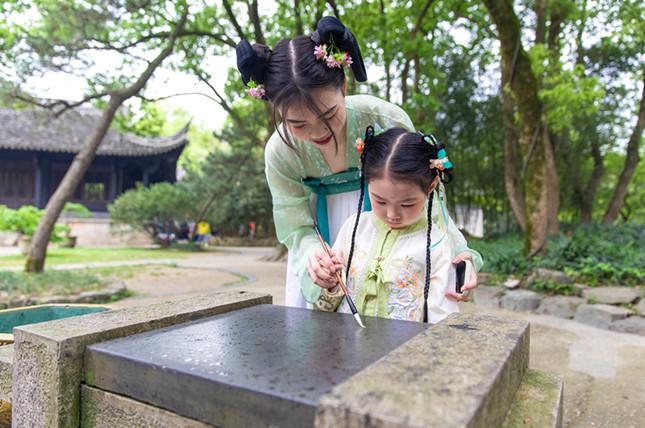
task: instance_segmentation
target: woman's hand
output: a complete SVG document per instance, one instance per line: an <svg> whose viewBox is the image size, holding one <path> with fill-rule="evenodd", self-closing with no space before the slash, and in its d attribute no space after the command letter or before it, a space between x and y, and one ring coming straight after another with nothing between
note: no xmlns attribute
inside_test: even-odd
<svg viewBox="0 0 645 428"><path fill-rule="evenodd" d="M448 290L445 294L446 297L459 301L463 301L465 302L469 301L470 295L470 290L477 288L477 275L474 266L472 262L472 255L468 252L462 252L455 257L452 262L455 266L461 262L465 261L470 264L471 268L469 278L465 278L464 284L462 287L462 293L456 293L450 286L449 291Z"/></svg>
<svg viewBox="0 0 645 428"><path fill-rule="evenodd" d="M308 264L308 272L314 283L323 288L330 290L332 290L339 285L335 272L339 271L342 275L343 266L341 253L331 250L332 256L331 259L323 249L318 249L310 258Z"/></svg>

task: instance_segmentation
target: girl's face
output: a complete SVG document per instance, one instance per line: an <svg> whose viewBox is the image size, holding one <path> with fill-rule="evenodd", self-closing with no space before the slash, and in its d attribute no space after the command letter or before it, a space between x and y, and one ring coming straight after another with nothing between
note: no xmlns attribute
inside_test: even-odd
<svg viewBox="0 0 645 428"><path fill-rule="evenodd" d="M434 181L427 193L423 192L418 184L410 181L392 180L386 176L383 178L372 179L369 183L369 194L370 200L374 214L381 220L386 223L393 229L403 228L416 222L423 214L428 193L436 188L437 180Z"/></svg>
<svg viewBox="0 0 645 428"><path fill-rule="evenodd" d="M339 143L344 140L344 130L346 118L345 102L344 97L344 89L339 89L328 87L313 90L312 95L318 108L323 113L319 116L311 111L301 102L290 106L286 113L284 122L286 123L288 129L293 136L298 139L311 142L322 149L328 147L335 147L332 131ZM326 119L329 126L326 125L322 119Z"/></svg>

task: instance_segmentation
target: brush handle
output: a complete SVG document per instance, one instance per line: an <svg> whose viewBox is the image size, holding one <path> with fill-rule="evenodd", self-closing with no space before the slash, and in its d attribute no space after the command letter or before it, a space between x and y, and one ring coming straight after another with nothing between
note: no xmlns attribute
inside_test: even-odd
<svg viewBox="0 0 645 428"><path fill-rule="evenodd" d="M350 294L346 294L346 299L351 310L352 314L357 314L358 312L353 301L349 295Z"/></svg>
<svg viewBox="0 0 645 428"><path fill-rule="evenodd" d="M340 286L351 310L352 314L356 314L358 313L357 309L346 288L343 281L342 276L339 272L336 272L336 276Z"/></svg>

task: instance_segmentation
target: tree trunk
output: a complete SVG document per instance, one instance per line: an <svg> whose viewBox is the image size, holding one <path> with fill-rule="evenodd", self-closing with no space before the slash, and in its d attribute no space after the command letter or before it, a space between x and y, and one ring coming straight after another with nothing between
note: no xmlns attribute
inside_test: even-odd
<svg viewBox="0 0 645 428"><path fill-rule="evenodd" d="M525 164L524 184L525 192L525 235L524 252L529 257L546 254L549 216L548 187L548 174L554 172L547 170L546 164L547 160L546 143L540 135L545 133L539 131L540 126L538 122L536 132L531 136L525 131L522 136L523 146L528 146Z"/></svg>
<svg viewBox="0 0 645 428"><path fill-rule="evenodd" d="M294 0L294 9L295 27L296 35L300 35L304 34L303 24L302 22L300 10L300 1L298 0Z"/></svg>
<svg viewBox="0 0 645 428"><path fill-rule="evenodd" d="M536 16L535 43L540 44L544 43L545 39L546 31L546 24L547 0L536 0L534 5L534 9Z"/></svg>
<svg viewBox="0 0 645 428"><path fill-rule="evenodd" d="M546 253L546 240L548 224L548 200L547 196L548 184L547 174L555 172L546 170L546 163L548 156L544 136L547 131L542 125L542 106L538 96L536 79L532 71L530 61L521 44L521 27L510 0L483 0L496 26L501 47L504 74L509 76L511 90L516 103L520 127L520 140L524 155L523 181L524 186L525 226L525 254L529 257Z"/></svg>
<svg viewBox="0 0 645 428"><path fill-rule="evenodd" d="M401 73L401 89L402 99L401 104L404 105L407 101L409 97L408 85L408 81L410 61L409 59L406 59Z"/></svg>
<svg viewBox="0 0 645 428"><path fill-rule="evenodd" d="M384 51L384 59L383 57L384 64L386 83L385 97L388 102L392 101L391 100L391 93L392 81L391 66L392 60L388 53ZM388 35L387 32L388 27L387 18L385 9L384 0L379 0L379 10L381 14L381 19L382 31L384 31L383 37L387 40Z"/></svg>
<svg viewBox="0 0 645 428"><path fill-rule="evenodd" d="M634 130L630 138L627 148L627 155L625 161L624 167L621 173L612 198L606 211L603 218L603 223L608 224L613 222L617 217L624 202L628 186L631 179L640 160L639 150L639 146L642 135L643 128L645 124L645 70L643 70L643 86L638 117Z"/></svg>
<svg viewBox="0 0 645 428"><path fill-rule="evenodd" d="M525 229L525 217L524 196L522 192L518 152L518 138L514 115L514 107L510 89L506 85L508 78L503 70L502 75L502 87L501 92L503 108L504 144L504 169L505 187L507 195L514 217L523 232Z"/></svg>
<svg viewBox="0 0 645 428"><path fill-rule="evenodd" d="M545 172L547 191L546 189L547 199L547 231L548 235L556 235L559 231L559 222L558 217L560 202L560 194L559 179L555 157L554 143L551 139L551 135L546 124L546 117L543 117L543 142L545 149Z"/></svg>
<svg viewBox="0 0 645 428"><path fill-rule="evenodd" d="M594 161L594 166L592 170L591 175L581 196L580 207L581 205L581 221L584 223L592 223L593 203L599 186L602 180L604 173L604 160L600 151L599 141L595 138L592 142L591 150Z"/></svg>
<svg viewBox="0 0 645 428"><path fill-rule="evenodd" d="M258 9L258 4L257 0L254 0L248 3L249 13L249 17L253 25L256 43L266 45L266 40L263 33Z"/></svg>
<svg viewBox="0 0 645 428"><path fill-rule="evenodd" d="M126 88L113 92L101 116L97 125L79 153L75 156L73 161L58 187L46 205L45 212L39 223L34 235L25 266L26 272L42 272L44 268L48 242L56 222L65 205L70 199L91 164L119 106L127 99L137 94L145 85L161 62L172 53L175 42L187 19L187 10L169 37L169 41L167 45L154 60L150 62L145 70L134 84Z"/></svg>

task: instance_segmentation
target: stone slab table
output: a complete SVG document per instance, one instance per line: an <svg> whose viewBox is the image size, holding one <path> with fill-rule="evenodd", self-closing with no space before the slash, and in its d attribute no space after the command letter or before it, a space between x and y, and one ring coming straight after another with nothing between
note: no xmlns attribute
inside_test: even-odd
<svg viewBox="0 0 645 428"><path fill-rule="evenodd" d="M429 325L420 323L365 317L366 329L359 328L351 315L340 314L269 305L259 305L185 324L89 346L86 353L86 385L134 399L210 425L226 427L273 426L313 427L316 410L321 397L343 382L426 329Z"/></svg>
<svg viewBox="0 0 645 428"><path fill-rule="evenodd" d="M177 423L161 417L168 413L188 426L355 427L490 427L503 425L528 366L529 330L527 322L473 314L454 314L435 326L365 317L368 329L359 329L351 316L272 306L261 305L183 325L90 346L86 353L86 384L83 427L103 427L123 420L121 404L127 407L129 415L145 426L153 419L157 421L153 426L165 427Z"/></svg>

